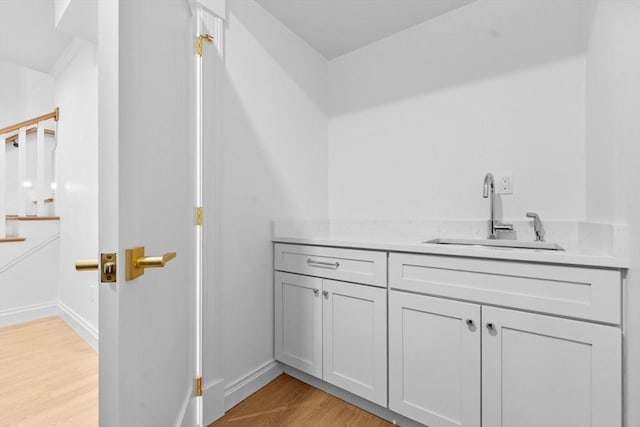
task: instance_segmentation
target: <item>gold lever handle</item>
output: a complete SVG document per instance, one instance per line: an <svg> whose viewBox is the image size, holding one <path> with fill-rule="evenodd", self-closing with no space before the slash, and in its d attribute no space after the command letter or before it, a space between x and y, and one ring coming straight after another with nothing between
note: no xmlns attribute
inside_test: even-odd
<svg viewBox="0 0 640 427"><path fill-rule="evenodd" d="M75 267L77 271L99 270L99 260L97 259L78 259L75 264Z"/></svg>
<svg viewBox="0 0 640 427"><path fill-rule="evenodd" d="M143 268L153 268L164 267L167 262L172 259L176 257L176 252L170 252L160 256L147 256L141 257L136 260L136 267Z"/></svg>
<svg viewBox="0 0 640 427"><path fill-rule="evenodd" d="M126 250L126 265L125 278L127 281L132 280L144 274L144 268L155 268L164 267L171 259L175 258L177 254L174 252L169 252L159 256L145 256L145 251L144 247L134 247Z"/></svg>

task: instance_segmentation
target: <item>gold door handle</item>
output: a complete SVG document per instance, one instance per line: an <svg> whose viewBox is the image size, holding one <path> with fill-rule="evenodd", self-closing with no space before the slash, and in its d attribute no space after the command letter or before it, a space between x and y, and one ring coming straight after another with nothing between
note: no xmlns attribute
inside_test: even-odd
<svg viewBox="0 0 640 427"><path fill-rule="evenodd" d="M145 256L145 250L143 246L131 248L126 250L126 265L125 278L127 281L135 279L144 274L144 268L155 268L164 267L171 259L175 258L177 254L174 252L169 252L159 256Z"/></svg>
<svg viewBox="0 0 640 427"><path fill-rule="evenodd" d="M78 259L75 264L75 269L78 271L99 270L99 260L97 259Z"/></svg>
<svg viewBox="0 0 640 427"><path fill-rule="evenodd" d="M102 264L101 275L101 283L115 283L117 280L117 255L114 253L102 253L100 260L96 259L78 259L75 264L75 267L77 271L99 270Z"/></svg>
<svg viewBox="0 0 640 427"><path fill-rule="evenodd" d="M147 268L153 268L164 267L167 262L172 259L176 257L176 252L170 252L160 256L147 256L141 257L136 260L136 267Z"/></svg>

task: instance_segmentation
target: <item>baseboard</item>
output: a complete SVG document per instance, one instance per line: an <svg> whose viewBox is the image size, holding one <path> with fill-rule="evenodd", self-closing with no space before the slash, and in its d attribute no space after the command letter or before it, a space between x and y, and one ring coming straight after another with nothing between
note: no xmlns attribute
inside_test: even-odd
<svg viewBox="0 0 640 427"><path fill-rule="evenodd" d="M303 372L291 367L283 365L283 372L299 380L328 393L336 397L362 409L394 424L404 427L425 427L419 423L376 404L330 384L318 378L309 375Z"/></svg>
<svg viewBox="0 0 640 427"><path fill-rule="evenodd" d="M209 425L219 418L224 415L225 411L224 401L225 402L224 394L225 395L224 381L221 377L212 381L204 382L203 387L203 399L204 425L207 426Z"/></svg>
<svg viewBox="0 0 640 427"><path fill-rule="evenodd" d="M273 380L283 372L283 367L276 361L272 360L259 367L253 371L225 386L224 399L224 407L225 411L230 409L255 392Z"/></svg>
<svg viewBox="0 0 640 427"><path fill-rule="evenodd" d="M192 387L190 387L185 397L181 406L180 412L177 420L174 427L202 427L197 425L197 417L195 403L194 391Z"/></svg>
<svg viewBox="0 0 640 427"><path fill-rule="evenodd" d="M0 327L3 327L35 320L42 318L59 315L59 308L56 300L48 302L20 307L12 309L8 309L0 311Z"/></svg>
<svg viewBox="0 0 640 427"><path fill-rule="evenodd" d="M97 329L90 324L81 316L61 301L57 301L60 316L83 340L97 352L98 350L99 333Z"/></svg>

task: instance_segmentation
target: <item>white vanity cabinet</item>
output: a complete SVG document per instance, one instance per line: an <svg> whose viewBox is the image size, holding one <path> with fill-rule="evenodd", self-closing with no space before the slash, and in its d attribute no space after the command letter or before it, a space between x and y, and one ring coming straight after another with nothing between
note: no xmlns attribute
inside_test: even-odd
<svg viewBox="0 0 640 427"><path fill-rule="evenodd" d="M601 426L621 426L621 333L619 328L549 316L491 307L483 307L482 350L483 426L507 427L512 426L530 427Z"/></svg>
<svg viewBox="0 0 640 427"><path fill-rule="evenodd" d="M481 364L481 309L479 305L390 290L389 295L389 409L432 427L480 427Z"/></svg>
<svg viewBox="0 0 640 427"><path fill-rule="evenodd" d="M391 253L389 259L389 393L390 409L432 427L474 426L493 427L619 427L621 423L621 331L620 326L620 271L612 270L424 255ZM597 323L592 320L609 321L612 325ZM491 305L509 305L509 309Z"/></svg>
<svg viewBox="0 0 640 427"><path fill-rule="evenodd" d="M288 269L320 277L314 277L282 271L275 272L275 356L277 360L382 406L387 406L387 291L380 281L383 277L386 286L386 253L302 246L275 244L276 269L292 267ZM349 278L360 277L379 286L350 283L334 280L342 278L340 269L343 265L349 268L344 276ZM282 263L277 260L290 260L291 264Z"/></svg>
<svg viewBox="0 0 640 427"><path fill-rule="evenodd" d="M322 279L285 273L276 272L275 277L275 356L277 360L316 377L322 377L322 316L322 302L321 297Z"/></svg>

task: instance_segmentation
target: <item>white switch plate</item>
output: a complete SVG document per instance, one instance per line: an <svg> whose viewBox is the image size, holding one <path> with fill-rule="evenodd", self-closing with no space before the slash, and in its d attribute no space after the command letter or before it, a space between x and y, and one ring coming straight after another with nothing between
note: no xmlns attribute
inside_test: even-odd
<svg viewBox="0 0 640 427"><path fill-rule="evenodd" d="M504 172L497 174L495 183L496 189L496 194L513 194L513 173L509 171L510 172Z"/></svg>

